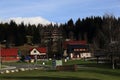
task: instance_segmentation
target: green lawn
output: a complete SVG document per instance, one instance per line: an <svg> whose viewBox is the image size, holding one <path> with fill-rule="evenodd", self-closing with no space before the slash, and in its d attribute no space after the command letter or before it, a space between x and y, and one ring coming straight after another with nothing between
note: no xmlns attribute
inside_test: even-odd
<svg viewBox="0 0 120 80"><path fill-rule="evenodd" d="M64 71L46 70L48 71L44 70L35 70L31 71L19 72L7 74L0 74L0 79L3 80L120 80L120 69L118 69L112 70L109 66L101 64L97 64L94 62L84 61L80 61L74 60L76 61L70 61L66 63L62 63L65 65L69 65L74 64L84 65L88 67L79 67L78 71Z"/></svg>
<svg viewBox="0 0 120 80"><path fill-rule="evenodd" d="M96 69L92 68L86 68L88 69L84 68L83 70L83 68L75 72L69 71L64 71L66 72L62 71L46 71L36 70L30 71L20 72L8 74L1 74L0 77L1 79L6 80L120 80L120 70L114 70L106 69L102 69L94 68Z"/></svg>

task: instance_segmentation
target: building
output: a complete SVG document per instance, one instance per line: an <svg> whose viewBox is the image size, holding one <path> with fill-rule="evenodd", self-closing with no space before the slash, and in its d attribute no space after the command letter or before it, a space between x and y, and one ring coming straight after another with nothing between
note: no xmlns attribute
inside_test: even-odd
<svg viewBox="0 0 120 80"><path fill-rule="evenodd" d="M35 59L33 60L37 59L39 60L42 59L47 59L47 49L44 47L40 47L38 48L34 48L30 49L30 55L31 59Z"/></svg>
<svg viewBox="0 0 120 80"><path fill-rule="evenodd" d="M2 62L6 62L17 61L19 60L18 55L18 49L14 48L2 48L1 51L1 58L2 56L1 60Z"/></svg>
<svg viewBox="0 0 120 80"><path fill-rule="evenodd" d="M61 30L58 29L60 28L54 28L51 33L51 37L53 40L53 42L58 40L58 39L62 38L62 34Z"/></svg>
<svg viewBox="0 0 120 80"><path fill-rule="evenodd" d="M92 57L91 53L90 52L89 45L85 42L87 41L66 41L64 44L64 49L66 53L63 54L66 54L67 52L67 56L71 59L75 59L88 58Z"/></svg>
<svg viewBox="0 0 120 80"><path fill-rule="evenodd" d="M49 40L56 41L62 37L62 33L60 29L61 28L55 27L53 28L49 28L51 29L46 28L42 30L41 36L42 36L41 40L43 40L40 42L43 42L47 40Z"/></svg>

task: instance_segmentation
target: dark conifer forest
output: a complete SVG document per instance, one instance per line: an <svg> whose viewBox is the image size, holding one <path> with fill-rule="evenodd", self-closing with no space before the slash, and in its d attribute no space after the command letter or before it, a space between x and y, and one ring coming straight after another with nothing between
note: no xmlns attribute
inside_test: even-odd
<svg viewBox="0 0 120 80"><path fill-rule="evenodd" d="M30 35L32 38L31 44L42 44L42 41L44 32L52 32L53 29L57 28L61 33L63 38L62 38L63 40L67 39L78 40L85 40L89 43L87 44L93 44L94 46L95 47L100 48L104 48L105 45L111 41L111 38L114 41L120 41L120 18L116 18L113 16L106 15L108 16L98 17L100 16L93 17L95 16L87 17L83 19L78 18L75 22L71 19L66 22L68 23L60 24L61 25L55 24L44 25L40 24L36 25L30 25L32 24L25 25L24 23L18 24L17 24L13 21L12 21L9 23L0 23L0 41L2 44L2 41L6 40L6 45L11 44L15 44L13 45L18 46L26 44L28 39L27 39Z"/></svg>

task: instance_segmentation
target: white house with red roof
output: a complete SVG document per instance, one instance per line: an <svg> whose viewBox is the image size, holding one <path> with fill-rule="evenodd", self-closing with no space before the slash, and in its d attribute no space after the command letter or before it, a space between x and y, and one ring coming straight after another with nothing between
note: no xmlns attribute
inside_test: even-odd
<svg viewBox="0 0 120 80"><path fill-rule="evenodd" d="M31 59L36 59L34 58L41 59L46 59L47 57L47 51L46 47L37 47L39 48L34 48L30 49L30 55Z"/></svg>
<svg viewBox="0 0 120 80"><path fill-rule="evenodd" d="M83 58L87 58L92 57L92 56L90 52L89 46L86 41L82 40L84 41L65 41L63 46L64 48L64 55L65 55L69 57L71 58L69 59L76 59L77 58L78 59Z"/></svg>

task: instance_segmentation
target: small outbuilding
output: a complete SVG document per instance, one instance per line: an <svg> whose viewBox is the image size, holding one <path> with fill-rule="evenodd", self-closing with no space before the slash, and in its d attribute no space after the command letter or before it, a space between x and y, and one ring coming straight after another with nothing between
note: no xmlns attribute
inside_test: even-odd
<svg viewBox="0 0 120 80"><path fill-rule="evenodd" d="M19 60L18 53L18 49L14 48L2 48L1 51L0 55L1 53L1 58L2 62L6 62L17 61Z"/></svg>

